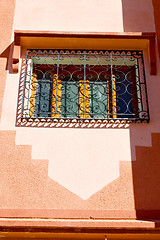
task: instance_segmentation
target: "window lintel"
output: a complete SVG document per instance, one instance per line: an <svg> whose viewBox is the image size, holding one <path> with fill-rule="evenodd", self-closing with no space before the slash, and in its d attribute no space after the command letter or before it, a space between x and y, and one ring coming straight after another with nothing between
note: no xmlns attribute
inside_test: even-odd
<svg viewBox="0 0 160 240"><path fill-rule="evenodd" d="M41 31L29 31L15 30L14 35L14 47L12 59L12 63L13 73L18 73L18 65L20 53L20 47L29 48L42 48L47 49L55 48L82 49L86 48L91 49L103 49L135 50L143 50L148 48L149 52L150 64L150 75L157 75L156 59L155 40L155 36L156 36L154 32L147 33L139 32L124 32L120 33L116 32L112 33L104 32L63 32Z"/></svg>

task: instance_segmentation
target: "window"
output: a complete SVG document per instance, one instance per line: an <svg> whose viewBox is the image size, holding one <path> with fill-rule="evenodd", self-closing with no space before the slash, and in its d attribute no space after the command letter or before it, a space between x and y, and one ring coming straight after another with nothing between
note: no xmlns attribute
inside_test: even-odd
<svg viewBox="0 0 160 240"><path fill-rule="evenodd" d="M105 119L139 121L144 122L149 120L146 86L143 62L143 56L142 52L123 51L103 51L69 50L28 50L26 56L25 75L22 105L22 113L21 118L30 119L85 119Z"/></svg>

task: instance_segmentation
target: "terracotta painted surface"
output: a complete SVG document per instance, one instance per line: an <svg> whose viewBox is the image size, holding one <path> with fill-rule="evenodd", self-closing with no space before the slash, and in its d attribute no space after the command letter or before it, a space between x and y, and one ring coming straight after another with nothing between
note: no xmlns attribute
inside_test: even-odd
<svg viewBox="0 0 160 240"><path fill-rule="evenodd" d="M6 76L6 62L10 60L8 54L1 60L1 78L2 84L0 101L3 101L0 128L0 141L1 181L0 209L51 209L92 210L126 210L130 211L139 209L152 210L160 209L159 199L160 195L159 188L159 160L160 110L157 105L159 100L160 78L159 70L157 76L151 76L147 46L142 46L144 51L144 58L151 120L149 124L136 124L126 125L122 127L113 125L104 129L96 128L50 128L16 127L16 119L19 83L21 79L21 71L17 74L12 74L9 70ZM68 31L121 32L125 31L155 32L152 2L151 0L128 1L122 0L108 1L101 0L79 1L50 1L34 0L36 1L17 0L13 30L43 30ZM1 34L0 48L3 52L10 47L13 16L13 12L7 15L10 19L10 27L0 26L1 31L8 31L8 34ZM6 1L9 5L12 11L14 7ZM22 50L21 55L23 61L24 54ZM159 68L159 61L157 57L158 70Z"/></svg>

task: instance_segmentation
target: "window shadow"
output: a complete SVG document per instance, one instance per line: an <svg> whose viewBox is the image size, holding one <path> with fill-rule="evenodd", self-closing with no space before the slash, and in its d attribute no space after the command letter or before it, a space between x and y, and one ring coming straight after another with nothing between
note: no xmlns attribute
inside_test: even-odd
<svg viewBox="0 0 160 240"><path fill-rule="evenodd" d="M151 146L135 146L134 139L135 139L136 131L131 126L130 132L131 150L134 146L135 148L136 161L132 161L132 168L133 186L134 198L136 214L137 219L159 219L160 213L160 187L159 189L160 183L160 160L159 162L160 156L160 150L159 152L160 144L160 133L151 133ZM147 132L147 125L145 130ZM137 136L138 139L138 133Z"/></svg>
<svg viewBox="0 0 160 240"><path fill-rule="evenodd" d="M4 51L0 53L0 58L6 58L7 60L5 70L9 70L9 73L12 73L12 57L11 57L13 54L13 50L14 42L12 42Z"/></svg>
<svg viewBox="0 0 160 240"><path fill-rule="evenodd" d="M129 126L130 132L130 139L132 162L132 169L133 187L134 199L136 214L136 219L159 219L160 213L160 187L160 160L160 150L159 152L160 144L160 133L151 133L151 137L149 131L150 127L148 124L144 125L144 124L140 126L134 125ZM128 0L122 0L122 4L123 24L124 32L154 32L154 18L152 1L148 0L136 0L132 1ZM151 145L149 142L150 137L151 139Z"/></svg>

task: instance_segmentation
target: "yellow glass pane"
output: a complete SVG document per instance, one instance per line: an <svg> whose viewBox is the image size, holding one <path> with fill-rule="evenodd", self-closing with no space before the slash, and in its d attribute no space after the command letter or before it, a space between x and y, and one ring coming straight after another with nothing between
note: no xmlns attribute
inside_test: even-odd
<svg viewBox="0 0 160 240"><path fill-rule="evenodd" d="M89 81L87 80L80 80L79 83L79 117L82 118L89 118Z"/></svg>
<svg viewBox="0 0 160 240"><path fill-rule="evenodd" d="M57 78L57 74L54 74L54 76L52 80L52 92L51 107L51 117L55 117L59 118L60 117L61 105L61 80L58 80Z"/></svg>
<svg viewBox="0 0 160 240"><path fill-rule="evenodd" d="M108 119L110 116L109 114L110 112L109 108L110 110L110 104L109 99L110 93L109 82L107 79L107 109L108 117L107 115Z"/></svg>
<svg viewBox="0 0 160 240"><path fill-rule="evenodd" d="M117 118L117 109L116 94L116 79L115 75L112 75L112 110L113 118Z"/></svg>
<svg viewBox="0 0 160 240"><path fill-rule="evenodd" d="M35 105L36 92L37 88L37 74L33 73L32 78L31 85L31 89L30 102L29 115L30 117L34 117Z"/></svg>

